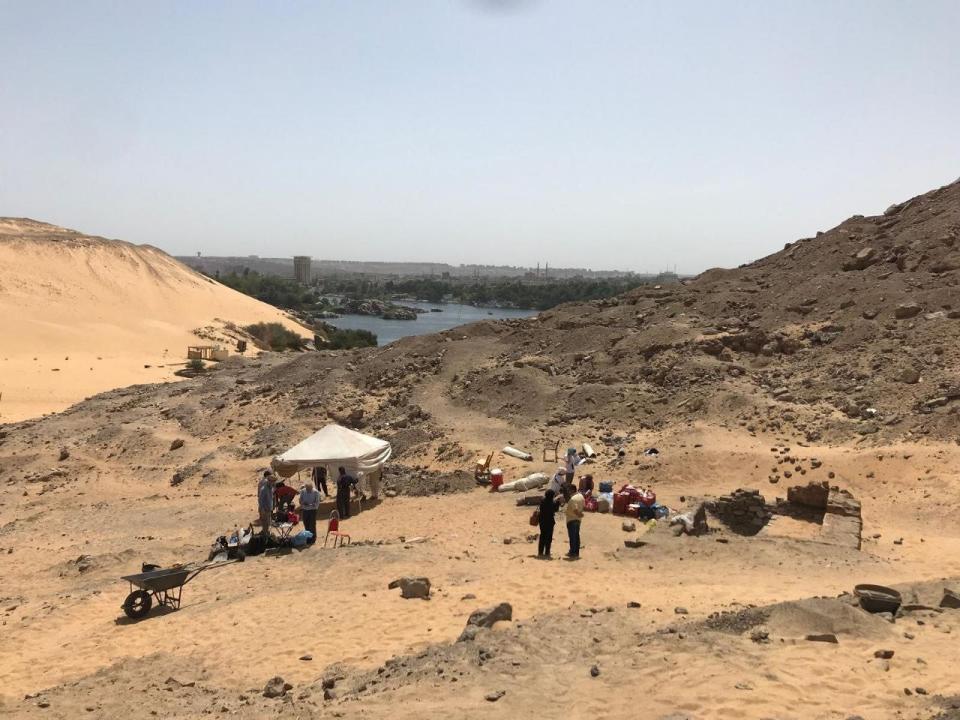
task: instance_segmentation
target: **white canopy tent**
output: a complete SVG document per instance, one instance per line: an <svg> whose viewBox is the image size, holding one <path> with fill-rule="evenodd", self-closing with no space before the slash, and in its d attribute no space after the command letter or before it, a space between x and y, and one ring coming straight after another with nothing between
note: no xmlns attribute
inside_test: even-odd
<svg viewBox="0 0 960 720"><path fill-rule="evenodd" d="M319 466L344 467L351 473L361 472L368 475L380 469L391 456L392 450L390 442L349 429L332 423L318 431L274 459L272 466L281 476L289 477L299 471Z"/></svg>

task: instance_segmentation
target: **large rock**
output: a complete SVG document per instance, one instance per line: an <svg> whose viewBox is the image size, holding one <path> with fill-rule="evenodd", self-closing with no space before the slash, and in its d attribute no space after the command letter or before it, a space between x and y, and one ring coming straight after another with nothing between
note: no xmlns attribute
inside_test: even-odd
<svg viewBox="0 0 960 720"><path fill-rule="evenodd" d="M285 681L281 676L276 676L267 682L262 693L265 698L277 698L283 696L294 687Z"/></svg>
<svg viewBox="0 0 960 720"><path fill-rule="evenodd" d="M922 307L916 303L913 302L909 303L898 304L895 309L894 314L897 319L907 319L912 318L919 314L922 310Z"/></svg>
<svg viewBox="0 0 960 720"><path fill-rule="evenodd" d="M495 606L474 611L469 617L465 628L458 640L460 642L473 640L477 633L482 628L491 628L496 622L512 620L512 607L509 603L503 602Z"/></svg>
<svg viewBox="0 0 960 720"><path fill-rule="evenodd" d="M898 381L907 384L916 384L920 379L920 373L914 368L907 367L900 371L897 376Z"/></svg>
<svg viewBox="0 0 960 720"><path fill-rule="evenodd" d="M429 599L431 584L429 579L425 577L403 577L393 581L388 585L388 589L394 589L398 587L401 589L401 597L405 599Z"/></svg>
<svg viewBox="0 0 960 720"><path fill-rule="evenodd" d="M871 247L864 247L859 251L849 260L844 263L842 267L843 271L855 271L862 270L877 262L877 257L875 249Z"/></svg>

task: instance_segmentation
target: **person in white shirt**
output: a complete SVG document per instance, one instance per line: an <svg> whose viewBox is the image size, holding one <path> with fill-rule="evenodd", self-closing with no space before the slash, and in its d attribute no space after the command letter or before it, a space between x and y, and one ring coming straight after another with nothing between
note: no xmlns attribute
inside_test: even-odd
<svg viewBox="0 0 960 720"><path fill-rule="evenodd" d="M300 490L299 497L299 502L304 528L312 534L312 538L307 542L312 545L316 540L317 535L316 528L316 522L320 499L320 495L319 491L315 489L312 482L307 482L304 487Z"/></svg>
<svg viewBox="0 0 960 720"><path fill-rule="evenodd" d="M559 499L559 498L563 497L563 490L566 480L566 471L564 466L560 466L550 482L548 488L554 491L554 496Z"/></svg>

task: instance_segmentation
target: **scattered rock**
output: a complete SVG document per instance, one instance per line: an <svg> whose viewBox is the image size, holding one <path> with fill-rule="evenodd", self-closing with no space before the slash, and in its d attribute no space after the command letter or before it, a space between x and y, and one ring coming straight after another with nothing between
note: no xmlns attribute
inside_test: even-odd
<svg viewBox="0 0 960 720"><path fill-rule="evenodd" d="M398 587L401 589L401 597L405 599L429 599L431 584L429 579L425 577L404 577L395 580L389 583L388 589L394 589Z"/></svg>
<svg viewBox="0 0 960 720"><path fill-rule="evenodd" d="M491 628L496 622L512 620L512 606L508 603L502 602L495 606L474 611L469 617L465 628L458 641L460 642L473 640L480 628Z"/></svg>
<svg viewBox="0 0 960 720"><path fill-rule="evenodd" d="M59 452L58 461L62 462L68 459L70 456L69 450L66 448L61 448Z"/></svg>
<svg viewBox="0 0 960 720"><path fill-rule="evenodd" d="M281 676L276 676L268 681L263 690L262 695L267 698L277 698L283 696L294 687L283 680Z"/></svg>
<svg viewBox="0 0 960 720"><path fill-rule="evenodd" d="M920 379L920 374L915 368L904 368L897 374L897 380L906 384L916 384Z"/></svg>
<svg viewBox="0 0 960 720"><path fill-rule="evenodd" d="M821 634L810 634L805 636L805 640L813 642L820 642L838 644L838 639L836 635L832 633L825 633Z"/></svg>
<svg viewBox="0 0 960 720"><path fill-rule="evenodd" d="M173 440L170 446L169 450L172 451L182 448L184 445L184 440L179 438Z"/></svg>
<svg viewBox="0 0 960 720"><path fill-rule="evenodd" d="M636 523L631 521L624 521L621 527L624 532L636 532Z"/></svg>
<svg viewBox="0 0 960 720"><path fill-rule="evenodd" d="M599 676L600 674L600 670L598 666L597 665L593 665L590 669L590 675L595 678Z"/></svg>
<svg viewBox="0 0 960 720"><path fill-rule="evenodd" d="M679 607L679 606L674 609L675 614L680 615L685 615L689 614L689 611L684 607Z"/></svg>
<svg viewBox="0 0 960 720"><path fill-rule="evenodd" d="M641 608L642 604L638 602L634 601L630 601L627 603L627 607L632 609Z"/></svg>
<svg viewBox="0 0 960 720"><path fill-rule="evenodd" d="M489 702L496 702L503 697L507 693L503 690L498 690L498 691L487 693L484 698Z"/></svg>
<svg viewBox="0 0 960 720"><path fill-rule="evenodd" d="M892 658L895 654L893 650L888 650L884 649L875 651L874 657L878 659L883 659L887 660Z"/></svg>
<svg viewBox="0 0 960 720"><path fill-rule="evenodd" d="M894 313L895 318L900 319L907 319L912 318L922 312L922 308L918 303L913 302L896 305Z"/></svg>
<svg viewBox="0 0 960 720"><path fill-rule="evenodd" d="M312 661L312 655L308 654L304 654L306 655L302 655L299 659L302 661Z"/></svg>
<svg viewBox="0 0 960 720"><path fill-rule="evenodd" d="M943 596L938 607L952 609L960 609L960 594L952 590L945 588L943 592Z"/></svg>

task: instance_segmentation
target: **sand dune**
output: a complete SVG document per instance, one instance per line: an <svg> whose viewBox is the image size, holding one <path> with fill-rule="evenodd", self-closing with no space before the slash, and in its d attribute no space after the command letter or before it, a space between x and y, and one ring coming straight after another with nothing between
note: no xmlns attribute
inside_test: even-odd
<svg viewBox="0 0 960 720"><path fill-rule="evenodd" d="M169 380L185 360L186 345L205 343L192 331L207 327L209 336L228 341L233 333L224 330L226 323L246 324L262 321L277 321L308 334L277 310L200 275L153 247L83 235L77 232L26 219L0 218L0 420L8 422L64 409L80 399L111 388L139 383Z"/></svg>

